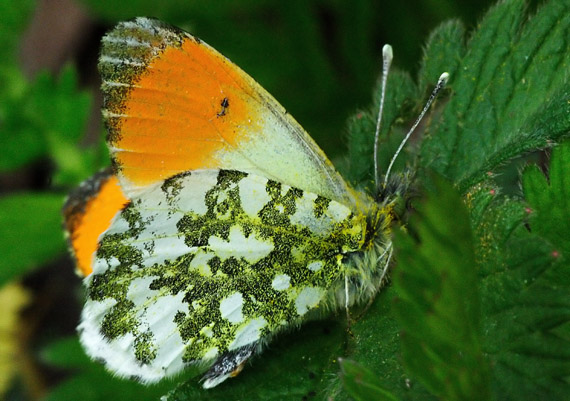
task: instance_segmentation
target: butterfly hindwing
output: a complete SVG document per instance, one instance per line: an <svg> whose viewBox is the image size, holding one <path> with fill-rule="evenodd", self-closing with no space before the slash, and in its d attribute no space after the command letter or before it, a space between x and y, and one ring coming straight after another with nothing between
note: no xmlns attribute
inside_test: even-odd
<svg viewBox="0 0 570 401"><path fill-rule="evenodd" d="M362 247L366 225L365 218L334 200L249 173L232 170L210 170L188 171L146 188L118 215L102 237L95 259L93 274L87 278L88 298L80 327L82 342L91 356L105 360L108 367L121 376L136 376L145 382L154 382L180 371L186 364L208 364L221 355L254 345L286 327L291 327L317 308L330 304L335 295L329 293L343 277L343 259L346 254Z"/></svg>

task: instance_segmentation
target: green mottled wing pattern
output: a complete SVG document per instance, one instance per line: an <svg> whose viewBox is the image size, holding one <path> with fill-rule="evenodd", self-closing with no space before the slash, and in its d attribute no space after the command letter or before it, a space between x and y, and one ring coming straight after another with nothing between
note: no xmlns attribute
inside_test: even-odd
<svg viewBox="0 0 570 401"><path fill-rule="evenodd" d="M366 228L364 216L335 201L255 175L229 170L195 170L171 178L159 185L150 187L131 202L116 218L101 238L94 262L94 273L87 278L88 296L80 327L82 342L91 356L104 360L108 367L121 376L137 377L144 382L154 382L176 373L189 364L208 364L220 356L263 341L282 329L298 323L305 315L325 306L331 295L343 282L346 254L362 249Z"/></svg>

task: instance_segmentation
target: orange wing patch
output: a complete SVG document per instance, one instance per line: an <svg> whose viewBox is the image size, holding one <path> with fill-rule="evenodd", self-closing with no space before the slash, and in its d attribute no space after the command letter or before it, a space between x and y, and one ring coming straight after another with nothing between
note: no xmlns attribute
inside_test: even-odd
<svg viewBox="0 0 570 401"><path fill-rule="evenodd" d="M238 135L243 134L241 128L250 125L259 118L252 98L256 93L240 71L228 60L211 48L197 39L180 31L173 31L171 27L162 31L160 25L153 25L154 32L145 31L139 23L140 32L129 30L129 34L140 38L139 52L126 52L125 46L118 46L115 37L121 37L127 33L120 29L111 32L104 40L104 48L100 66L104 82L103 89L108 100L104 114L110 134L108 142L120 173L135 186L144 186L187 170L205 168L221 168L214 154L222 150L229 152L237 145Z"/></svg>
<svg viewBox="0 0 570 401"><path fill-rule="evenodd" d="M113 218L128 202L121 190L117 178L108 172L98 174L86 181L70 195L63 209L66 230L71 248L76 260L77 269L79 274L86 276L92 273L92 262L93 256L97 249L99 236L110 227Z"/></svg>

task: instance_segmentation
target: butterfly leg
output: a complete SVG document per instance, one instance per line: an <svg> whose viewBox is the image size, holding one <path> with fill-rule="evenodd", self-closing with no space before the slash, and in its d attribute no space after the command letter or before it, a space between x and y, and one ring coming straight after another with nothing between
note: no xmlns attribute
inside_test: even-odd
<svg viewBox="0 0 570 401"><path fill-rule="evenodd" d="M221 355L214 364L202 378L204 388L211 388L216 386L227 379L229 377L234 377L238 375L245 365L245 362L250 358L257 348L257 343L254 343L240 348L236 350L227 352Z"/></svg>
<svg viewBox="0 0 570 401"><path fill-rule="evenodd" d="M349 287L348 276L345 272L345 307L348 329L350 332L350 325L351 323L349 305Z"/></svg>

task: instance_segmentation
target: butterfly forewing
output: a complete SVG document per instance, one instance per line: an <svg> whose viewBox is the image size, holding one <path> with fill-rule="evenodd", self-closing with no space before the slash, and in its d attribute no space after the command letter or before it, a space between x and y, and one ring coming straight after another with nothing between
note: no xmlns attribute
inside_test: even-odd
<svg viewBox="0 0 570 401"><path fill-rule="evenodd" d="M283 328L293 326L308 313L325 304L330 292L343 277L343 258L347 253L362 248L366 226L364 218L336 201L256 175L233 170L197 170L178 175L148 188L131 202L115 219L110 228L101 238L94 264L94 273L87 279L89 290L80 328L82 341L92 356L105 360L108 367L123 376L137 376L146 382L153 382L182 369L186 364L210 362L221 355L268 338Z"/></svg>
<svg viewBox="0 0 570 401"><path fill-rule="evenodd" d="M104 38L99 67L102 76L105 105L103 113L109 133L108 143L123 189L128 197L144 191L145 187L185 171L199 169L232 169L249 172L310 191L352 206L354 202L353 194L322 151L302 128L269 93L229 60L203 42L187 33L158 21L146 18L121 23Z"/></svg>
<svg viewBox="0 0 570 401"><path fill-rule="evenodd" d="M63 212L67 239L76 263L77 271L80 275L87 276L92 272L92 267L93 256L97 248L99 235L110 227L113 218L129 201L124 196L119 186L117 178L108 170L104 170L85 181L70 194L63 208Z"/></svg>

